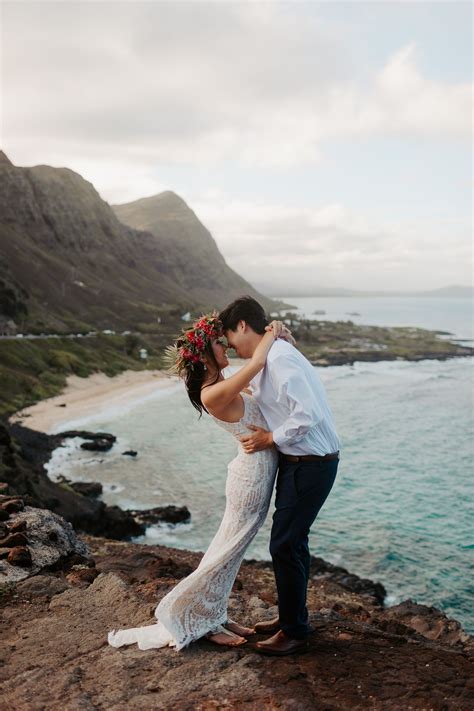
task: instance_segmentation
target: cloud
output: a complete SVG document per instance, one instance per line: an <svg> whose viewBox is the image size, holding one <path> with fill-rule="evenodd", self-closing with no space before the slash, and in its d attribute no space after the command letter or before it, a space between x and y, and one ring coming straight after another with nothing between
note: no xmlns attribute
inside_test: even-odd
<svg viewBox="0 0 474 711"><path fill-rule="evenodd" d="M234 200L222 194L192 198L192 203L197 215L209 228L230 265L252 283L263 284L284 295L285 289L343 286L359 289L409 289L436 288L441 284L470 282L471 245L465 234L469 234L468 222L462 219L381 221L373 215L350 210L340 204L330 204L316 208L299 208Z"/></svg>
<svg viewBox="0 0 474 711"><path fill-rule="evenodd" d="M3 63L4 141L21 156L28 150L21 147L25 135L43 154L88 156L92 160L113 160L120 154L143 168L162 162L196 166L234 161L247 166L268 166L278 169L317 163L327 141L367 140L375 135L467 139L470 135L471 84L452 84L427 78L420 70L415 42L400 48L380 67L355 66L345 37L337 27L319 19L317 12L302 13L295 4L267 3L35 3L4 3Z"/></svg>
<svg viewBox="0 0 474 711"><path fill-rule="evenodd" d="M2 146L15 163L66 165L93 182L103 197L113 203L125 202L168 189L178 190L213 233L229 263L252 282L284 285L339 285L357 288L427 288L453 282L469 282L468 218L454 218L459 202L447 207L445 223L436 216L436 200L442 195L446 204L453 198L449 189L462 177L461 159L452 161L438 183L412 163L409 181L385 171L400 145L428 146L415 154L420 162L440 146L465 145L467 154L471 137L471 84L430 73L423 53L424 39L392 45L385 55L358 52L351 22L320 12L318 3L218 2L43 2L4 2L2 6ZM393 215L414 205L409 192L422 183L417 208L433 218L395 222L374 213L372 180L387 180L386 200ZM375 154L383 146L376 170L362 164L347 166L343 156L360 143ZM321 180L321 165L331 173L331 201L319 205L311 199L311 180ZM347 208L358 173L365 177L356 188L358 209ZM275 185L284 197L281 204L268 197L259 201L258 194L269 195ZM211 187L220 173L228 191ZM272 186L257 184L267 175L272 177ZM384 45L385 24L380 30L379 47ZM366 27L368 38L379 30ZM256 198L238 198L253 193Z"/></svg>

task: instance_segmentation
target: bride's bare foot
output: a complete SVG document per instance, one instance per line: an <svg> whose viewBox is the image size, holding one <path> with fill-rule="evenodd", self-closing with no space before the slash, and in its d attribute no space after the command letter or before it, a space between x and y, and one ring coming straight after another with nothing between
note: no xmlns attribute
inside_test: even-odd
<svg viewBox="0 0 474 711"><path fill-rule="evenodd" d="M247 637L255 634L255 629L243 626L238 623L228 619L224 626L229 630L237 635L243 637Z"/></svg>
<svg viewBox="0 0 474 711"><path fill-rule="evenodd" d="M223 646L232 646L230 647L240 646L248 641L245 638L234 634L230 635L226 633L218 632L207 637L208 640L216 644Z"/></svg>

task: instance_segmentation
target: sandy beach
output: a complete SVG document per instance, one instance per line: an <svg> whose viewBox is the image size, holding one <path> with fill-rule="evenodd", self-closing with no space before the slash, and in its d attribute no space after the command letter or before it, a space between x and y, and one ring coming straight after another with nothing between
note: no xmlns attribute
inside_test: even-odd
<svg viewBox="0 0 474 711"><path fill-rule="evenodd" d="M12 415L9 419L10 424L17 422L35 430L51 434L57 432L67 423L74 422L116 407L129 406L165 389L177 386L178 379L159 370L149 370L139 371L127 370L113 377L109 377L103 373L95 373L85 379L71 374L67 379L67 385L60 395L43 400Z"/></svg>

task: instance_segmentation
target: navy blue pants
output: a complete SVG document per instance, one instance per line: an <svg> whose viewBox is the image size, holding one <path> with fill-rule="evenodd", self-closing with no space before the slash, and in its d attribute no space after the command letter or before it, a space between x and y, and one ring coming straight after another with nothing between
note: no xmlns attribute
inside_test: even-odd
<svg viewBox="0 0 474 711"><path fill-rule="evenodd" d="M310 631L306 603L307 588L310 572L310 555L308 543L308 536L310 528L329 493L335 480L339 459L291 463L280 457L279 469L277 477L276 497L270 545L278 595L280 627L289 638L302 639L307 637Z"/></svg>

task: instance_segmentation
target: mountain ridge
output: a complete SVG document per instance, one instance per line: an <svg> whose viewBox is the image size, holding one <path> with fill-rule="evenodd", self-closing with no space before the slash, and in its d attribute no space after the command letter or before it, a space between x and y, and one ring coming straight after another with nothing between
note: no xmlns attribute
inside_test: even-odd
<svg viewBox="0 0 474 711"><path fill-rule="evenodd" d="M132 228L144 230L153 234L161 248L169 255L168 266L174 279L179 280L185 275L186 286L198 294L201 300L209 302L216 288L223 293L249 294L268 305L267 300L233 270L227 265L211 234L184 200L173 191L165 191L158 194L120 205L111 206L120 221Z"/></svg>
<svg viewBox="0 0 474 711"><path fill-rule="evenodd" d="M69 168L40 165L25 168L14 166L3 152L0 158L0 321L11 320L28 329L52 329L64 332L73 329L128 327L156 323L171 313L176 320L182 312L219 308L243 293L250 293L260 300L266 308L272 308L272 302L258 292L228 267L210 234L182 199L171 191L165 191L158 200L164 224L154 228L158 235L124 224L109 204L101 198L94 185ZM184 234L188 240L200 242L205 258L200 260L196 269L182 239Z"/></svg>

